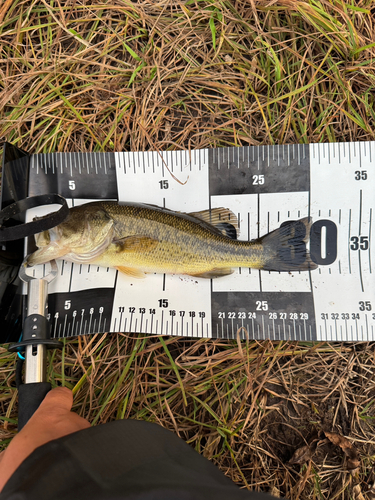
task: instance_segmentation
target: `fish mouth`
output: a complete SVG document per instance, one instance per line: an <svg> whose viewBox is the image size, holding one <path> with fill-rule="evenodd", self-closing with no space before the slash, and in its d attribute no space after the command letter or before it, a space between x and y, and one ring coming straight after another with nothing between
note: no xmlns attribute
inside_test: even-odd
<svg viewBox="0 0 375 500"><path fill-rule="evenodd" d="M52 244L41 248L36 251L29 256L26 263L30 266L36 266L34 265L44 264L54 259L62 258L67 252L67 248L62 248Z"/></svg>

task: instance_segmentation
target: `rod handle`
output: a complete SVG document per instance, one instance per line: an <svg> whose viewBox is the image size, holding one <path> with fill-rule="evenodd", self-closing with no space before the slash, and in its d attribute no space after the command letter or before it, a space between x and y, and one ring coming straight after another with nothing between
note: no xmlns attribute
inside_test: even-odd
<svg viewBox="0 0 375 500"><path fill-rule="evenodd" d="M21 384L18 389L18 431L20 431L26 424L38 408L48 392L51 390L51 384L48 382L41 382L37 383L33 383Z"/></svg>

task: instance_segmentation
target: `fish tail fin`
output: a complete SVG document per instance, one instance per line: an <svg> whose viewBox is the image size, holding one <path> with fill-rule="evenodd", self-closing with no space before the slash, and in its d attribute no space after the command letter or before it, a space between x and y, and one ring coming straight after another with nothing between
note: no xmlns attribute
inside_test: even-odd
<svg viewBox="0 0 375 500"><path fill-rule="evenodd" d="M279 228L265 235L258 240L263 246L265 254L265 262L262 269L272 271L284 271L288 272L297 271L306 271L318 268L317 264L313 262L307 249L306 244L309 240L310 231L312 220L309 216L300 220L284 222Z"/></svg>

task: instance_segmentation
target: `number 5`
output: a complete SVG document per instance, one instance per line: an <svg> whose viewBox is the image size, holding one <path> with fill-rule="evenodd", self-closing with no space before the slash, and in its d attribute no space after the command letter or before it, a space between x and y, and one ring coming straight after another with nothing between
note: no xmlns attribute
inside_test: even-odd
<svg viewBox="0 0 375 500"><path fill-rule="evenodd" d="M76 189L75 182L74 180L69 180L69 188L70 190L74 190Z"/></svg>

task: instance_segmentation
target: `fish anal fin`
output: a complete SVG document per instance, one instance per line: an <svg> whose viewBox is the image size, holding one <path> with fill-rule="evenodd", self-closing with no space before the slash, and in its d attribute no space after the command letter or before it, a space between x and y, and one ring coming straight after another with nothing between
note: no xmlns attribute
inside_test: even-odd
<svg viewBox="0 0 375 500"><path fill-rule="evenodd" d="M196 277L210 279L226 276L231 274L235 271L234 270L230 268L215 268L211 270L202 273L194 274L190 274L189 272L189 275Z"/></svg>
<svg viewBox="0 0 375 500"><path fill-rule="evenodd" d="M134 268L130 268L125 266L116 266L116 269L120 272L131 277L133 277L139 279L145 278L146 274L143 272L139 270Z"/></svg>
<svg viewBox="0 0 375 500"><path fill-rule="evenodd" d="M117 248L117 252L148 252L154 249L159 243L159 241L147 236L139 235L135 235L112 241Z"/></svg>
<svg viewBox="0 0 375 500"><path fill-rule="evenodd" d="M214 208L210 210L205 210L197 212L193 212L188 214L189 215L196 218L201 220L215 227L220 233L233 239L237 239L240 233L239 229L238 220L237 216L230 210L226 208L221 207L219 208Z"/></svg>

